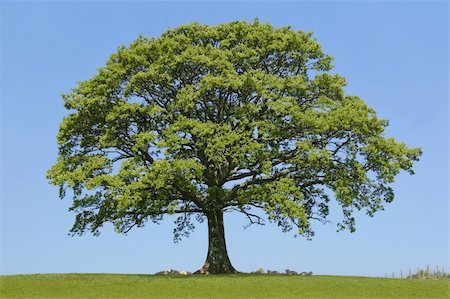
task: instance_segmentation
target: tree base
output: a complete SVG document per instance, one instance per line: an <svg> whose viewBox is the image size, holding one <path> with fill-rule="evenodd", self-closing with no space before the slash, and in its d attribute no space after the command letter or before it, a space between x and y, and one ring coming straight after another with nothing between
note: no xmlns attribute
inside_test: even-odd
<svg viewBox="0 0 450 299"><path fill-rule="evenodd" d="M240 273L230 265L210 265L209 263L205 263L202 268L194 272L193 274L198 275L222 274L233 274Z"/></svg>

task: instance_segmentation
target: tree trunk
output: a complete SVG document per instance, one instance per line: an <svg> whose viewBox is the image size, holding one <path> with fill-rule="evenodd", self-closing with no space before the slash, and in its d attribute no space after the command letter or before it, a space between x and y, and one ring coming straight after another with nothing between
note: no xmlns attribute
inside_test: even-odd
<svg viewBox="0 0 450 299"><path fill-rule="evenodd" d="M207 212L206 214L208 221L208 235L209 239L208 252L206 260L202 268L195 273L202 274L216 274L237 273L230 261L228 256L225 239L223 219L223 210L215 211Z"/></svg>

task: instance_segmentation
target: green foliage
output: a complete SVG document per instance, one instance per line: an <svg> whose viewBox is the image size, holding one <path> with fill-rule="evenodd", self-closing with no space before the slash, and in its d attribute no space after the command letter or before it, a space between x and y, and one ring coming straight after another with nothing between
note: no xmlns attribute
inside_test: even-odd
<svg viewBox="0 0 450 299"><path fill-rule="evenodd" d="M62 98L70 114L62 121L58 135L59 155L57 162L48 172L50 182L61 187L61 198L71 188L76 219L72 232L80 234L87 230L97 235L104 222L112 222L118 232L125 232L148 221L158 222L167 214L180 214L175 231L176 240L193 228L189 215L197 214L200 221L205 212L215 210L236 210L247 215L251 223L262 223L261 217L249 212L249 208L259 208L267 213L269 219L287 231L294 227L301 236L312 237L311 220L326 221L332 196L342 208L343 219L338 228L354 231L353 210L365 210L370 217L394 197L390 184L401 170L412 173L413 161L418 161L421 151L383 136L387 121L376 117L376 113L359 98L344 94L345 78L330 73L332 57L323 52L318 42L307 33L285 27L277 29L268 24L241 22L237 21L212 27L191 23L168 31L158 38L140 37L128 47L121 46L93 78L83 82Z"/></svg>
<svg viewBox="0 0 450 299"><path fill-rule="evenodd" d="M46 275L28 275L0 276L0 298L6 298L114 298L208 298L284 298L371 298L449 298L449 281L441 280L414 280L359 277L319 276L300 276L247 274L196 276L171 276L95 274L48 274Z"/></svg>

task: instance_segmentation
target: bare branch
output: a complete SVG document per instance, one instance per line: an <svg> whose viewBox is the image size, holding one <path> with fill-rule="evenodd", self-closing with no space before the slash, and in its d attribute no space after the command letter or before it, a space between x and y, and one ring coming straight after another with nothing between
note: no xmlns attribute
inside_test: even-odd
<svg viewBox="0 0 450 299"><path fill-rule="evenodd" d="M249 222L248 224L244 226L244 229L246 229L252 225L254 224L261 225L265 225L265 220L261 217L258 215L251 213L244 208L242 207L240 208L235 210L244 214L248 218Z"/></svg>

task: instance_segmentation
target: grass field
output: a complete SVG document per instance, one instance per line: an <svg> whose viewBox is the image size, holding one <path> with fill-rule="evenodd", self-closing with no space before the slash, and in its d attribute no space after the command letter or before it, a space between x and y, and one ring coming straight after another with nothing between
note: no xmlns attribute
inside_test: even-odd
<svg viewBox="0 0 450 299"><path fill-rule="evenodd" d="M142 275L102 274L42 274L38 275L26 275L0 276L0 298L150 298L299 298L445 298L450 298L450 280L413 280L358 277L258 275L243 274L210 276L164 276Z"/></svg>

